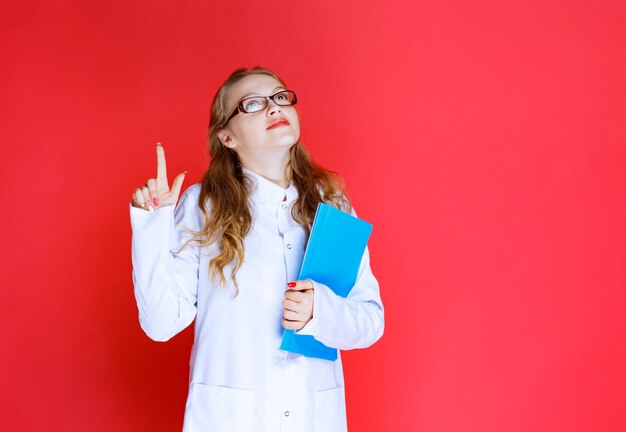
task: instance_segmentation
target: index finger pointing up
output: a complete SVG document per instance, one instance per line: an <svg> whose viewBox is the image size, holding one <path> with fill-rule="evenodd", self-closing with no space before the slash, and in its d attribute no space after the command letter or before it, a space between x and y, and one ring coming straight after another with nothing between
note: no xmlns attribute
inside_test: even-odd
<svg viewBox="0 0 626 432"><path fill-rule="evenodd" d="M156 144L157 162L157 179L164 181L167 185L167 179L166 162L164 150L160 142Z"/></svg>

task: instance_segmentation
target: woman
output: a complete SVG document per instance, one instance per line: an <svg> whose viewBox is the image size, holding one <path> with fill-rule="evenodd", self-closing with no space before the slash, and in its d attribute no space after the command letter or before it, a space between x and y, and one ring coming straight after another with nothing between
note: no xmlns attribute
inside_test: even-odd
<svg viewBox="0 0 626 432"><path fill-rule="evenodd" d="M315 164L300 141L299 117L295 107L297 98L273 72L260 68L235 70L217 92L212 103L209 133L210 164L202 182L189 187L178 200L185 173L179 174L169 188L163 147L157 143L157 177L134 191L131 208L133 280L140 324L148 336L157 341L167 341L195 320L195 335L191 354L189 387L183 430L216 432L287 431L347 431L343 372L340 352L336 361L305 357L278 349L285 329L309 335L330 347L345 350L369 347L384 334L384 311L377 282L370 269L368 248L364 253L356 282L347 299L337 295L327 286L312 280L296 280L317 205L321 201L356 215L343 191L341 178Z"/></svg>

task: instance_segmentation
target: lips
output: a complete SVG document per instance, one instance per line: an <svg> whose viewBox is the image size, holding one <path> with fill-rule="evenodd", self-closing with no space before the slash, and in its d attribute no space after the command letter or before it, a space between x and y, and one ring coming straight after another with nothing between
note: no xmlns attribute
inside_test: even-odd
<svg viewBox="0 0 626 432"><path fill-rule="evenodd" d="M271 122L267 128L266 127L267 130L282 126L285 126L290 124L287 119L283 118L279 118L281 119L277 119Z"/></svg>

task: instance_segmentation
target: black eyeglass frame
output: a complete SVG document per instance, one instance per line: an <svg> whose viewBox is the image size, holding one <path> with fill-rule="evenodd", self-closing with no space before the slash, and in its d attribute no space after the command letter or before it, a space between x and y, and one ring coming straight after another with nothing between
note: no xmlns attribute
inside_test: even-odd
<svg viewBox="0 0 626 432"><path fill-rule="evenodd" d="M282 90L270 96L251 96L243 99L239 102L237 106L233 112L223 125L224 128L232 118L241 112L246 113L244 106L244 102L249 99L264 98L266 101L266 105L262 108L257 111L251 113L256 113L266 109L270 99L278 106L291 106L297 104L297 97L295 92L291 90ZM284 105L277 102L274 98L278 95L285 92L289 93L293 95L293 102L289 104Z"/></svg>

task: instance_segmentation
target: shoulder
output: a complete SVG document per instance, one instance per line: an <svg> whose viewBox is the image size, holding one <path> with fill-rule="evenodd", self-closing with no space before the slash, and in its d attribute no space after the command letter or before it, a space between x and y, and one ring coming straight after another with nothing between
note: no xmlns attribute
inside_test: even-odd
<svg viewBox="0 0 626 432"><path fill-rule="evenodd" d="M192 197L197 199L199 197L201 189L201 183L199 182L194 184L193 184L186 189L181 197L181 199L184 197Z"/></svg>
<svg viewBox="0 0 626 432"><path fill-rule="evenodd" d="M201 183L195 183L187 188L182 194L179 199L174 212L176 221L178 223L183 223L189 226L193 226L198 228L202 225L203 217L199 204L199 198L201 190Z"/></svg>
<svg viewBox="0 0 626 432"><path fill-rule="evenodd" d="M183 192L178 201L177 207L182 207L188 209L192 209L195 205L199 210L198 202L201 190L201 183L195 183L190 186Z"/></svg>

